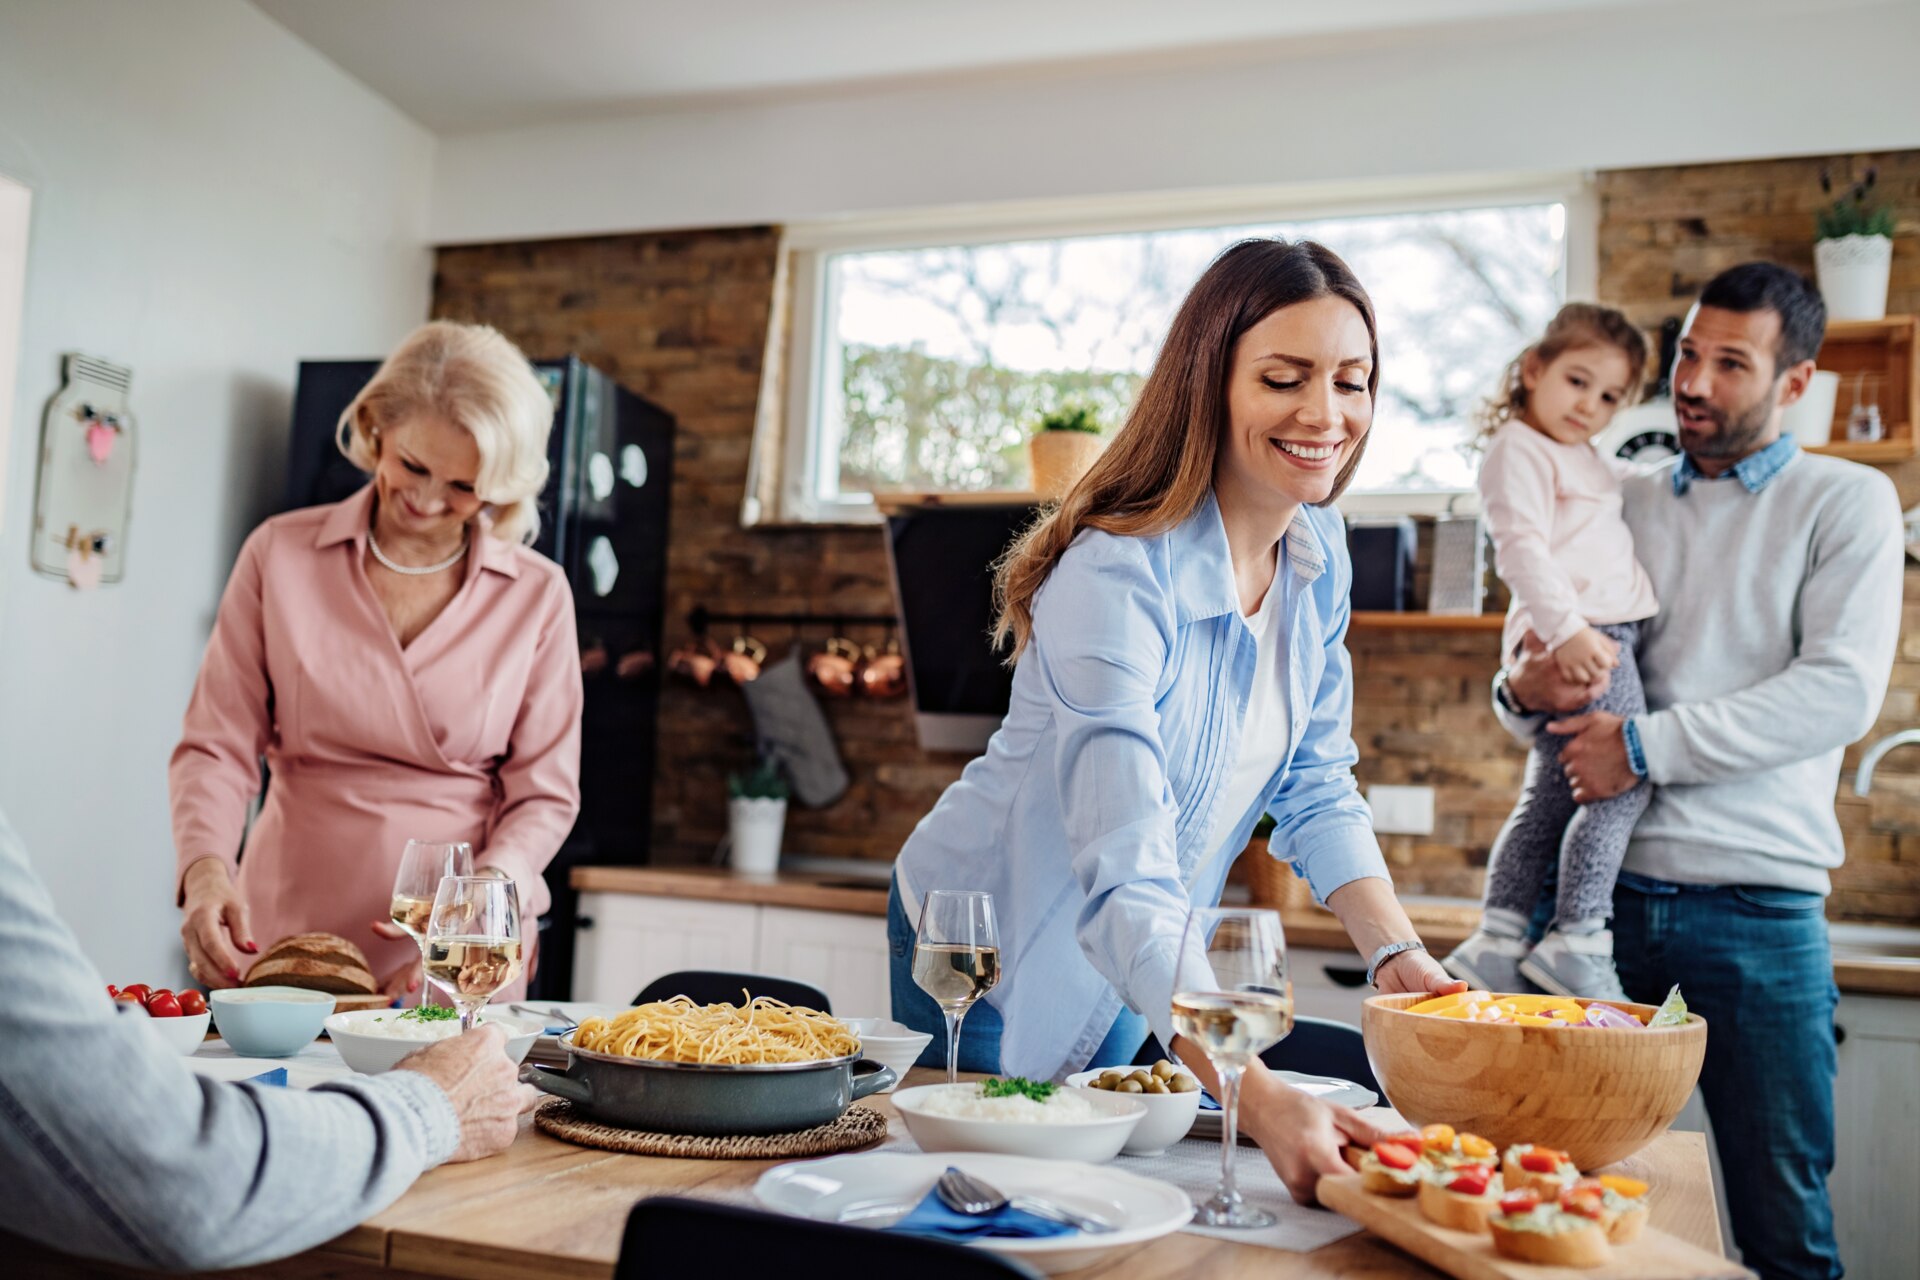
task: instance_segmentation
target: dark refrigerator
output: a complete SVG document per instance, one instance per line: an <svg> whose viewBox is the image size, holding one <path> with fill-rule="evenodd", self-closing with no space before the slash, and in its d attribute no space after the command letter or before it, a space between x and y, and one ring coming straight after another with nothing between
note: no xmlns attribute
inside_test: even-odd
<svg viewBox="0 0 1920 1280"><path fill-rule="evenodd" d="M667 413L574 356L533 364L555 402L555 420L549 443L550 476L540 501L541 529L533 547L562 566L573 589L585 691L582 732L581 811L574 830L545 873L554 906L540 922L541 953L530 996L564 1000L570 993L578 899L568 882L572 867L591 863L638 864L649 860L674 421ZM378 360L302 361L296 390L285 510L337 501L358 490L368 479L340 454L334 438L342 411L379 368Z"/></svg>

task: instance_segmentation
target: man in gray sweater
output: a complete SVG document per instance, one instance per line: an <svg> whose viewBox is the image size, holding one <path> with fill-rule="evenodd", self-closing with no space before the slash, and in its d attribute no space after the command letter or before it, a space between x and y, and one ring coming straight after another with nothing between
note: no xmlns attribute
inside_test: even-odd
<svg viewBox="0 0 1920 1280"><path fill-rule="evenodd" d="M335 1237L394 1201L422 1172L444 1161L472 1159L505 1150L537 1093L517 1080L499 1029L486 1028L424 1048L379 1078L355 1077L306 1092L201 1079L164 1046L137 1011L121 1012L63 924L10 827L0 816L0 1228L67 1252L141 1267L192 1270L232 1267L293 1254Z"/></svg>
<svg viewBox="0 0 1920 1280"><path fill-rule="evenodd" d="M1781 432L1781 412L1805 392L1825 330L1825 306L1805 278L1773 264L1744 263L1709 282L1682 333L1673 379L1683 457L1625 482L1625 515L1661 606L1643 629L1639 658L1650 710L1628 720L1601 711L1575 715L1598 691L1565 682L1532 640L1495 682L1496 708L1510 730L1530 743L1548 712L1551 731L1572 736L1561 757L1577 802L1604 800L1646 779L1655 790L1628 848L1614 899L1614 951L1622 981L1634 1000L1657 1002L1674 983L1711 1026L1701 1086L1719 1147L1734 1235L1746 1263L1766 1277L1839 1277L1826 1182L1834 1161L1835 987L1822 903L1845 852L1834 806L1843 749L1871 729L1884 697L1900 626L1903 564L1901 514L1894 484L1875 469L1799 451Z"/></svg>

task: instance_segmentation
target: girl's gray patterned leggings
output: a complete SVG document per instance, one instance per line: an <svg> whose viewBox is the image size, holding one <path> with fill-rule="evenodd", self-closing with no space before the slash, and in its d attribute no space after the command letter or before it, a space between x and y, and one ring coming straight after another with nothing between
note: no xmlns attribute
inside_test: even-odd
<svg viewBox="0 0 1920 1280"><path fill-rule="evenodd" d="M1614 886L1633 828L1650 800L1650 786L1643 780L1617 797L1584 806L1576 804L1558 757L1568 739L1541 731L1529 754L1521 796L1493 846L1488 871L1486 905L1531 917L1550 866L1559 865L1556 921L1566 923L1611 917ZM1606 711L1626 718L1647 711L1635 653L1640 624L1624 623L1597 627L1620 645L1620 661L1605 692L1585 711Z"/></svg>

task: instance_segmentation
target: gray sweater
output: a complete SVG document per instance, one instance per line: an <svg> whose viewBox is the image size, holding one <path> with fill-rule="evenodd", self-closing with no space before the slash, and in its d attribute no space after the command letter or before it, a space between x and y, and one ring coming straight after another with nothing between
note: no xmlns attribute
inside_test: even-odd
<svg viewBox="0 0 1920 1280"><path fill-rule="evenodd" d="M406 1070L322 1086L309 1092L207 1081L195 1075L146 1028L138 1011L120 1014L37 878L11 828L0 816L0 1228L68 1252L145 1267L196 1269L231 1267L299 1252L341 1234L395 1200L422 1172L449 1157L459 1142L459 1122L446 1095L429 1078Z"/></svg>
<svg viewBox="0 0 1920 1280"><path fill-rule="evenodd" d="M1650 711L1637 720L1654 794L1627 850L1623 870L1678 883L1763 885L1825 894L1845 851L1834 808L1843 750L1871 729L1884 699L1902 613L1902 517L1895 486L1874 468L1798 452L1755 493L1740 478L1694 479L1681 495L1672 486L1679 459L1624 483L1625 515L1660 602L1659 613L1643 625L1639 659ZM1544 720L1500 713L1510 730L1529 743Z"/></svg>

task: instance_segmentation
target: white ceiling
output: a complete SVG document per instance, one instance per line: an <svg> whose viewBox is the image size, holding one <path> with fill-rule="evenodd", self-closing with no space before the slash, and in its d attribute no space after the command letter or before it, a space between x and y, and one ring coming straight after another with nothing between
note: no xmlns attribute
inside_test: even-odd
<svg viewBox="0 0 1920 1280"><path fill-rule="evenodd" d="M253 0L259 9L437 134L467 133L626 113L715 98L778 97L869 83L1043 72L1050 67L1162 63L1282 51L1288 43L1314 37L1315 46L1411 26L1454 25L1649 5L1654 0L1126 0L698 0Z"/></svg>

